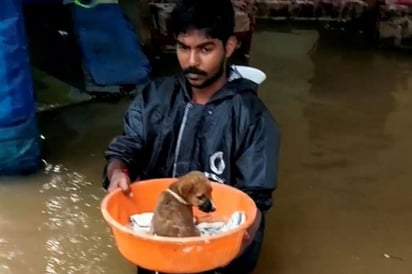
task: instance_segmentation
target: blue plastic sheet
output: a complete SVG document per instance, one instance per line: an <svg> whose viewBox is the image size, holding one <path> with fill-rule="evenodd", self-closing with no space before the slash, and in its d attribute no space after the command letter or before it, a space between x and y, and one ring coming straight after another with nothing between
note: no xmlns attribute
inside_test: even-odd
<svg viewBox="0 0 412 274"><path fill-rule="evenodd" d="M40 163L40 158L39 137L35 115L35 101L27 48L22 10L21 4L21 0L1 0L0 17L0 174L14 174L31 172L35 170Z"/></svg>
<svg viewBox="0 0 412 274"><path fill-rule="evenodd" d="M41 154L39 140L38 136L39 136L35 114L23 123L10 127L0 127L0 175L11 175L28 174L36 171L39 167L41 163Z"/></svg>
<svg viewBox="0 0 412 274"><path fill-rule="evenodd" d="M13 125L24 121L30 117L35 110L34 97L31 74L29 64L23 19L21 11L21 4L19 0L2 0L0 11L0 127Z"/></svg>
<svg viewBox="0 0 412 274"><path fill-rule="evenodd" d="M86 68L96 84L104 86L131 84L140 84L144 83L148 80L151 70L151 66L148 59L142 51L137 36L130 23L127 21L118 4L102 4L89 9L76 6L72 6L74 26L83 55Z"/></svg>

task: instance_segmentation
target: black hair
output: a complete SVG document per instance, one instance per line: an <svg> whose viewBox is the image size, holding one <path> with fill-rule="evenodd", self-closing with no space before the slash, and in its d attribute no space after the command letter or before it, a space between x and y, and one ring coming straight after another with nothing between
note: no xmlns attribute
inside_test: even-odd
<svg viewBox="0 0 412 274"><path fill-rule="evenodd" d="M185 33L192 28L205 31L206 35L212 38L218 39L225 43L234 32L235 16L233 6L231 0L180 0L175 7L170 16L170 30L176 38L179 34Z"/></svg>

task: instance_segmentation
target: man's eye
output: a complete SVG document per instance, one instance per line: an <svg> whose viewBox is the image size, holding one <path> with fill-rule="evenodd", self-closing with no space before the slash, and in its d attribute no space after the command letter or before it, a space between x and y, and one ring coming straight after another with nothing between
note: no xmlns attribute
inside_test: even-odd
<svg viewBox="0 0 412 274"><path fill-rule="evenodd" d="M200 50L204 53L207 53L211 51L212 49L208 47L204 47Z"/></svg>
<svg viewBox="0 0 412 274"><path fill-rule="evenodd" d="M181 45L179 45L177 46L179 50L187 50L188 48L188 47Z"/></svg>

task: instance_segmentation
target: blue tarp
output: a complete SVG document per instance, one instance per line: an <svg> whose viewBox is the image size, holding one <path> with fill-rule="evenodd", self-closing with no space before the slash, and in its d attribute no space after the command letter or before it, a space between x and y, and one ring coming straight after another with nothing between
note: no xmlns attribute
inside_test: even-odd
<svg viewBox="0 0 412 274"><path fill-rule="evenodd" d="M0 11L0 127L13 125L26 120L35 111L34 96L30 71L24 25L21 9L21 4L19 0L2 0Z"/></svg>
<svg viewBox="0 0 412 274"><path fill-rule="evenodd" d="M23 123L21 123L12 127L0 127L0 175L11 175L26 174L34 172L38 169L41 163L41 156L38 131L35 113Z"/></svg>
<svg viewBox="0 0 412 274"><path fill-rule="evenodd" d="M102 4L92 8L88 9L72 5L74 27L83 53L83 58L87 69L96 84L104 86L131 84L140 84L144 83L148 80L151 69L150 62L143 52L135 32L123 13L118 4Z"/></svg>
<svg viewBox="0 0 412 274"><path fill-rule="evenodd" d="M40 152L39 137L35 115L35 103L33 86L28 56L21 2L20 0L1 0L0 15L0 174L12 174L25 173L33 171L40 165Z"/></svg>

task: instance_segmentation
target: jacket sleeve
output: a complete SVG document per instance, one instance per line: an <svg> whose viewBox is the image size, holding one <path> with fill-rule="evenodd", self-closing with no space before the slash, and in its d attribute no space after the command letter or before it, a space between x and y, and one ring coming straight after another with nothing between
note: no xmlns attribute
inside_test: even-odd
<svg viewBox="0 0 412 274"><path fill-rule="evenodd" d="M144 140L143 135L143 97L141 93L139 93L132 102L123 117L123 133L112 140L104 154L107 161L107 163L104 169L104 174L103 187L107 188L109 183L106 174L107 167L110 162L115 159L120 160L127 166L131 180L135 180L139 174L142 166L141 161L143 144Z"/></svg>
<svg viewBox="0 0 412 274"><path fill-rule="evenodd" d="M236 170L235 177L236 187L248 194L255 202L258 208L263 212L269 210L272 205L272 192L276 189L277 185L278 166L280 145L280 132L276 123L268 111L261 114L253 124L249 126L243 139L240 151L236 159Z"/></svg>

